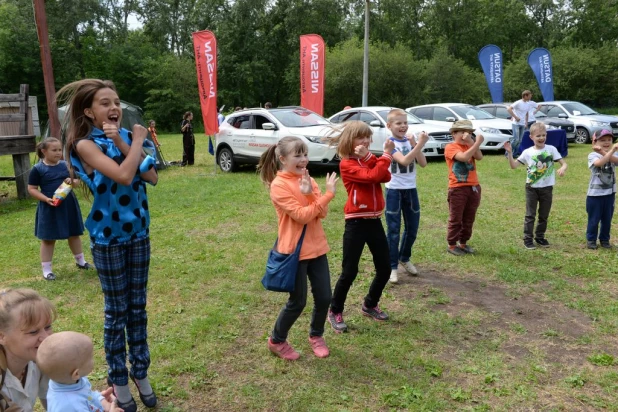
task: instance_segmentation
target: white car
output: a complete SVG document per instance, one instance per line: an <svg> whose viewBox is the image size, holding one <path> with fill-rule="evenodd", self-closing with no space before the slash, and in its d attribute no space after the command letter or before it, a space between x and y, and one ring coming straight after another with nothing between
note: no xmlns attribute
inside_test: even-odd
<svg viewBox="0 0 618 412"><path fill-rule="evenodd" d="M449 129L456 120L471 120L475 129L475 133L483 135L484 141L480 148L483 150L492 150L496 151L504 148L504 143L508 141L512 136L512 124L510 121L496 118L487 112L472 105L460 103L447 103L443 104L433 104L411 107L405 110L421 118L427 123L441 126Z"/></svg>
<svg viewBox="0 0 618 412"><path fill-rule="evenodd" d="M392 135L386 126L388 113L395 108L386 106L372 106L370 107L360 107L347 109L339 112L329 118L332 123L340 123L350 120L359 120L368 124L373 130L372 142L370 146L371 152L380 156L383 152L383 145L387 138ZM429 139L424 148L423 153L428 157L444 155L444 148L448 143L452 142L452 137L447 128L440 127L425 123L420 119L415 116L408 113L408 135L415 134L417 135L424 131L429 135Z"/></svg>
<svg viewBox="0 0 618 412"><path fill-rule="evenodd" d="M321 140L332 130L332 125L328 120L305 108L295 106L270 109L259 108L242 110L228 115L225 120L219 127L219 132L215 135L216 145L215 154L217 163L223 172L234 172L239 164L257 164L261 155L271 146L275 144L282 138L288 136L295 136L305 141L308 147L309 164L315 166L337 166L339 162L335 147L331 147Z"/></svg>

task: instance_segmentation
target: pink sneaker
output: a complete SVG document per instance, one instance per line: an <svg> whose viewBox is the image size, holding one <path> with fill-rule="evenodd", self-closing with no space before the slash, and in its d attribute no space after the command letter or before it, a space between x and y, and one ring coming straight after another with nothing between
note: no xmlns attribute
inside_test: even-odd
<svg viewBox="0 0 618 412"><path fill-rule="evenodd" d="M317 336L310 336L309 341L312 347L314 354L319 358L324 358L329 356L329 350L327 346L323 337Z"/></svg>
<svg viewBox="0 0 618 412"><path fill-rule="evenodd" d="M287 360L296 360L300 358L300 354L293 349L286 341L281 343L273 343L269 336L268 343L268 347L271 352L281 358Z"/></svg>

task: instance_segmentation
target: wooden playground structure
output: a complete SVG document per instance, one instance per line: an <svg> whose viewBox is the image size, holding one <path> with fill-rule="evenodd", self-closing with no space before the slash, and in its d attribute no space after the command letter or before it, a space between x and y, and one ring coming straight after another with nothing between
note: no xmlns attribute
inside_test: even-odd
<svg viewBox="0 0 618 412"><path fill-rule="evenodd" d="M19 124L18 130L16 135L0 136L0 156L7 155L12 155L13 161L14 176L4 177L0 177L0 180L16 181L18 199L23 199L28 197L28 179L30 168L30 158L29 154L35 152L36 138L34 134L28 134L29 116L29 86L26 84L21 84L19 94L0 94L0 103L5 102L14 102L19 103L19 109L17 113L0 114L0 123L6 122Z"/></svg>

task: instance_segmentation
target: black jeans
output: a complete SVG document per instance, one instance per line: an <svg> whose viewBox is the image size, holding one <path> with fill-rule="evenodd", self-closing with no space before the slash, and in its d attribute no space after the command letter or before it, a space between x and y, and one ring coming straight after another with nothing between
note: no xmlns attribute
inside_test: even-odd
<svg viewBox="0 0 618 412"><path fill-rule="evenodd" d="M285 306L281 311L275 324L271 337L273 342L278 343L286 341L290 329L301 314L306 305L308 288L307 279L310 281L312 294L314 299L314 305L310 327L310 336L322 336L324 332L324 327L326 320L331 296L330 273L326 254L313 259L301 260L298 267L294 292L290 293L289 298Z"/></svg>
<svg viewBox="0 0 618 412"><path fill-rule="evenodd" d="M372 308L378 305L383 290L390 277L390 263L388 243L381 219L360 219L347 219L345 223L345 229L343 237L343 249L342 272L336 284L331 304L331 310L335 313L342 313L349 290L358 273L358 266L365 243L372 254L376 273L364 301L366 307Z"/></svg>
<svg viewBox="0 0 618 412"><path fill-rule="evenodd" d="M194 165L195 141L194 135L183 135L183 155L182 164Z"/></svg>
<svg viewBox="0 0 618 412"><path fill-rule="evenodd" d="M532 240L533 238L541 239L545 238L547 223L552 204L552 196L553 186L551 186L540 188L533 188L526 184L526 212L524 222L524 240ZM538 222L535 231L534 228L535 218L537 213L537 204L538 206Z"/></svg>

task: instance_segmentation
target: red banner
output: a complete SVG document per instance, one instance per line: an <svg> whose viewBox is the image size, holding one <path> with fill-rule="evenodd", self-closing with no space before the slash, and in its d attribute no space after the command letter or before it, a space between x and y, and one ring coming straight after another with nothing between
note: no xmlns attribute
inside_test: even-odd
<svg viewBox="0 0 618 412"><path fill-rule="evenodd" d="M321 36L314 34L300 35L300 78L301 100L301 106L313 111L323 116L324 94L325 56L325 49L324 42Z"/></svg>
<svg viewBox="0 0 618 412"><path fill-rule="evenodd" d="M192 34L193 38L194 52L196 64L197 76L200 102L205 132L208 135L213 135L218 132L217 107L217 47L215 35L210 31L204 30Z"/></svg>

